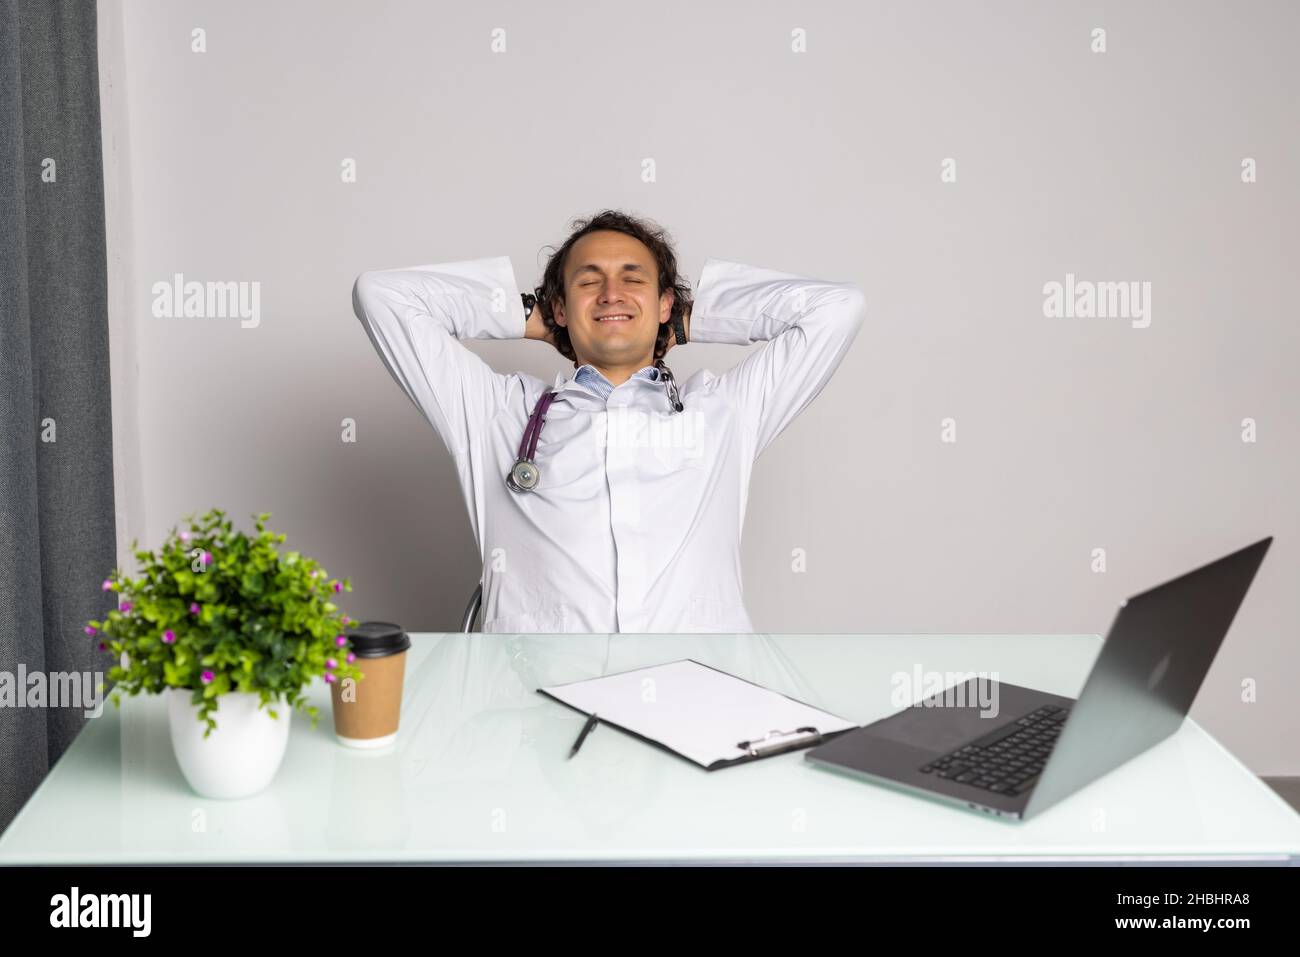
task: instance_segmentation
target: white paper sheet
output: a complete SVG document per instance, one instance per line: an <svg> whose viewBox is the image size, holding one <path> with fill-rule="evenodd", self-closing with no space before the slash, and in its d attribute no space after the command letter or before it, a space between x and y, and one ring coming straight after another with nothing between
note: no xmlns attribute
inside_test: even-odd
<svg viewBox="0 0 1300 957"><path fill-rule="evenodd" d="M854 723L689 659L540 689L579 710L661 744L703 766L745 755L738 742L760 739L771 731L788 732L807 726L816 727L823 735L856 727Z"/></svg>

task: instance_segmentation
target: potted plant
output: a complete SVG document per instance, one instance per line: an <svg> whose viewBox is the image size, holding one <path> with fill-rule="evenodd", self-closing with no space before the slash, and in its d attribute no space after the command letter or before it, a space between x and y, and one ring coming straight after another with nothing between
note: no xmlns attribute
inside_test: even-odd
<svg viewBox="0 0 1300 957"><path fill-rule="evenodd" d="M292 709L305 710L315 728L319 709L308 704L303 689L316 678L328 683L361 677L344 631L350 619L340 614L332 597L351 588L350 581L331 579L317 562L294 551L278 552L286 537L266 529L269 512L256 516L256 535L235 530L223 511L214 508L179 533L174 526L157 554L132 548L140 567L138 577L126 577L118 568L102 587L118 593L120 606L101 621L90 621L85 629L116 662L109 670L114 707L120 707L122 694L163 693L167 698L170 735L180 768L193 789L207 798L239 798L259 792L274 778L287 744Z"/></svg>

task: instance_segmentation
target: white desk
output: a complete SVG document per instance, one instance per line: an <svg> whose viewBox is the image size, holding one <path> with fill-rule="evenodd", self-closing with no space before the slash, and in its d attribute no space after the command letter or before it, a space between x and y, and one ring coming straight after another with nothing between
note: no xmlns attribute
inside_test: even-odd
<svg viewBox="0 0 1300 957"><path fill-rule="evenodd" d="M0 863L375 862L835 862L1068 860L1077 861L1283 861L1300 860L1300 816L1192 721L1157 747L1025 824L979 815L811 766L800 751L711 772L608 727L598 727L572 761L565 759L583 719L534 688L689 656L865 724L890 712L891 675L914 670L996 671L1004 681L1075 696L1100 645L1098 636L641 636L416 634L408 657L400 738L384 753L355 752L334 743L326 686L312 692L322 716L316 729L296 713L287 755L272 785L257 797L228 802L202 799L189 790L173 757L161 698L129 698L89 723L0 839Z"/></svg>

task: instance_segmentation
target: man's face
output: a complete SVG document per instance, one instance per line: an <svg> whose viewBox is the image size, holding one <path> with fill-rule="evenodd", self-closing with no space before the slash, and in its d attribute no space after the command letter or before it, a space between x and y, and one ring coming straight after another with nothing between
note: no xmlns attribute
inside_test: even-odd
<svg viewBox="0 0 1300 957"><path fill-rule="evenodd" d="M658 294L658 269L650 250L640 241L619 231L599 230L583 236L571 247L564 269L565 302L555 304L555 322L567 328L579 366L588 363L601 367L636 364L651 365L658 328L672 315L673 291ZM602 318L619 315L629 318Z"/></svg>

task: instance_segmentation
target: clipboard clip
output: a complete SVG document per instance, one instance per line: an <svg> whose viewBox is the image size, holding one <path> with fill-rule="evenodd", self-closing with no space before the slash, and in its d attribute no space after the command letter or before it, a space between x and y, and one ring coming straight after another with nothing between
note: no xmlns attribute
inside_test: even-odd
<svg viewBox="0 0 1300 957"><path fill-rule="evenodd" d="M772 730L760 738L738 742L737 747L754 757L761 757L809 744L819 743L823 737L816 727L807 726L788 731Z"/></svg>

